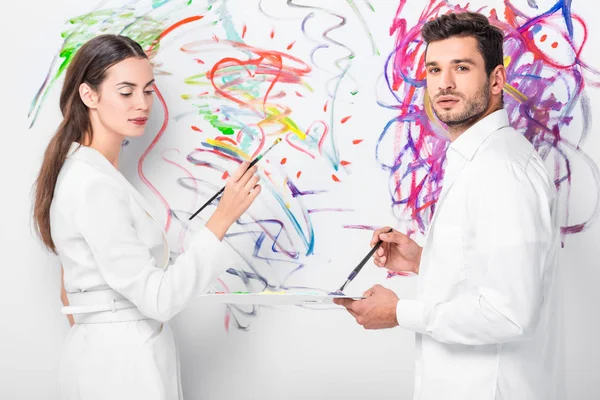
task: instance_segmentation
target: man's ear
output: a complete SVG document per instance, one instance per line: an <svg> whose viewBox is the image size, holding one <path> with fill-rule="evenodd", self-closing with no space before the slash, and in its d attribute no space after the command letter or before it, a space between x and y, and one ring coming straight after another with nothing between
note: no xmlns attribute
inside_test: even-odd
<svg viewBox="0 0 600 400"><path fill-rule="evenodd" d="M83 102L89 109L93 109L97 108L97 105L99 97L96 91L86 83L82 83L79 87L79 95Z"/></svg>
<svg viewBox="0 0 600 400"><path fill-rule="evenodd" d="M501 95L504 87L506 83L506 71L503 65L498 65L492 72L490 77L490 81L491 87L490 89L493 95Z"/></svg>

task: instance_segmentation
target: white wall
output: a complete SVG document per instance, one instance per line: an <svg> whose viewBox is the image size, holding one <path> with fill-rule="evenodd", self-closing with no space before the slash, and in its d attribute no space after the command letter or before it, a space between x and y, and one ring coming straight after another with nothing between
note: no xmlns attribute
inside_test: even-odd
<svg viewBox="0 0 600 400"><path fill-rule="evenodd" d="M59 85L52 88L33 128L28 130L27 110L60 45L65 19L91 10L97 2L68 0L61 4L52 2L12 3L6 8L0 31L6 43L0 71L4 80L1 110L4 146L0 146L0 202L4 217L0 225L0 250L6 254L0 288L4 318L0 344L0 399L56 399L58 358L61 344L69 325L60 313L58 260L46 253L31 233L29 193L46 144L60 120L57 105ZM188 399L264 398L269 399L340 398L407 399L412 391L413 335L400 329L366 332L356 325L350 316L338 310L313 310L298 308L261 308L255 317L242 319L251 324L248 331L224 327L225 306L209 307L195 303L173 320L181 351L183 382ZM397 2L372 1L376 13L365 13L365 2L355 2L362 9L382 56L369 58L370 46L346 1L336 3L336 10L347 15L356 35L357 58L354 67L362 93L354 99L357 104L341 104L337 115L353 114L347 125L336 127L338 134L365 137L362 147L351 146L340 139L340 153L353 160L353 167L337 186L328 183L329 194L314 199L306 197L306 207L346 207L358 210L352 213L313 213L316 238L315 256L306 259L306 272L298 275L292 283L329 288L339 285L348 272L367 250L368 232L339 228L344 224L378 225L393 222L387 194L387 177L373 160L375 138L393 114L374 105L373 88L393 43L387 34ZM597 222L586 231L568 237L560 256L565 293L567 356L566 373L571 400L600 398L600 347L595 344L600 323L596 307L600 299L596 286L600 279L598 264L600 228ZM161 212L160 204L135 173L136 162L163 119L157 101L148 135L125 150L122 170ZM377 282L396 289L401 297L414 296L414 278L384 279L385 273L369 265L351 286L351 291L360 292ZM591 176L576 163L572 211L574 219L592 208L596 199ZM178 189L167 185L173 175L154 152L145 170L178 207L185 208L190 198L178 198ZM600 31L593 23L592 3L574 2L572 9L590 23L588 45L581 57L590 65L600 67L600 56L595 50L600 39ZM323 163L307 163L288 150L279 148L271 160L288 155L290 164L304 165L304 174L317 185L325 185L315 173L322 167L325 175L331 173ZM188 150L193 140L183 134L187 121L172 122L160 149L172 146ZM161 75L158 79L173 115L185 107L178 98L183 84ZM591 135L582 148L600 164L600 138L593 119ZM282 280L287 269L280 264L265 273L275 282ZM588 86L592 110L600 106L600 90ZM298 40L299 49L304 45L298 32L287 32L278 25L276 33ZM240 241L241 253L251 256L252 243ZM322 99L324 89L316 87L315 98ZM266 216L269 208L256 209L257 215ZM314 82L327 78L315 71ZM412 13L421 12L415 1ZM268 33L271 27L255 27ZM541 8L550 3L537 1Z"/></svg>

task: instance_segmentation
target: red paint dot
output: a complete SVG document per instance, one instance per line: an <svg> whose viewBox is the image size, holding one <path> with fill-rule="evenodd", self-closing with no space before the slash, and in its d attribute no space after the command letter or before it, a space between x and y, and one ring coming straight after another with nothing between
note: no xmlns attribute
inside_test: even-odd
<svg viewBox="0 0 600 400"><path fill-rule="evenodd" d="M557 48L558 47L558 43L557 42L553 42L551 46L553 48Z"/></svg>
<svg viewBox="0 0 600 400"><path fill-rule="evenodd" d="M342 124L348 121L351 117L352 116L347 116L343 118L342 117L341 122Z"/></svg>
<svg viewBox="0 0 600 400"><path fill-rule="evenodd" d="M545 34L544 33L540 39L541 42L543 42L547 39L547 35Z"/></svg>
<svg viewBox="0 0 600 400"><path fill-rule="evenodd" d="M191 126L191 130L192 129L195 131L202 132L202 131L199 127L195 126Z"/></svg>
<svg viewBox="0 0 600 400"><path fill-rule="evenodd" d="M295 41L291 43L287 46L287 50L291 50L295 43Z"/></svg>
<svg viewBox="0 0 600 400"><path fill-rule="evenodd" d="M282 158L280 162L282 165L286 163L287 162L287 158Z"/></svg>
<svg viewBox="0 0 600 400"><path fill-rule="evenodd" d="M302 94L297 91L295 92L298 97L304 97Z"/></svg>
<svg viewBox="0 0 600 400"><path fill-rule="evenodd" d="M334 174L331 175L333 176L331 176L334 181L336 182L340 182L339 178Z"/></svg>
<svg viewBox="0 0 600 400"><path fill-rule="evenodd" d="M228 171L225 171L222 176L222 178L223 180L228 178L229 176L229 175Z"/></svg>
<svg viewBox="0 0 600 400"><path fill-rule="evenodd" d="M328 103L326 100L326 103L325 103L323 108L324 112L327 112Z"/></svg>
<svg viewBox="0 0 600 400"><path fill-rule="evenodd" d="M352 143L356 145L357 144L361 143L363 140L364 139L355 139L357 140L353 140Z"/></svg>
<svg viewBox="0 0 600 400"><path fill-rule="evenodd" d="M273 28L270 34L271 39L273 39L275 34L275 29Z"/></svg>
<svg viewBox="0 0 600 400"><path fill-rule="evenodd" d="M343 166L346 166L351 164L352 163L344 160L343 160L339 163Z"/></svg>
<svg viewBox="0 0 600 400"><path fill-rule="evenodd" d="M302 171L298 171L296 175L298 179L299 177L300 179L300 177L302 173Z"/></svg>
<svg viewBox="0 0 600 400"><path fill-rule="evenodd" d="M214 41L219 42L219 38L214 34L213 35L213 40L216 40Z"/></svg>
<svg viewBox="0 0 600 400"><path fill-rule="evenodd" d="M247 26L244 24L242 32L242 38L244 38L246 34L247 30Z"/></svg>
<svg viewBox="0 0 600 400"><path fill-rule="evenodd" d="M204 64L204 63L201 59L195 58L197 59L193 59L199 64Z"/></svg>

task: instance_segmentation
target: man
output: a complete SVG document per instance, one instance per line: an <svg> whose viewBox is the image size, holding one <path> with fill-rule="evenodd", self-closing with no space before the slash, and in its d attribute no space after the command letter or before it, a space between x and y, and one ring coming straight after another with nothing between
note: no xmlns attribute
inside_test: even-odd
<svg viewBox="0 0 600 400"><path fill-rule="evenodd" d="M412 300L398 299L395 293L378 285L368 290L361 301L341 300L336 302L345 306L361 325L368 329L379 329L399 326L416 332L417 360L414 398L422 400L537 400L566 399L561 381L560 334L560 305L557 297L556 258L559 240L556 207L555 187L534 147L510 126L503 105L502 91L507 77L503 64L503 32L489 24L485 16L473 12L442 16L422 26L422 37L427 44L426 61L427 92L436 115L447 126L451 142L447 152L447 164L442 192L423 249L401 232L382 233L390 228L385 227L375 232L371 245L381 239L384 243L374 256L375 265L395 271L410 271L418 274L418 299Z"/></svg>

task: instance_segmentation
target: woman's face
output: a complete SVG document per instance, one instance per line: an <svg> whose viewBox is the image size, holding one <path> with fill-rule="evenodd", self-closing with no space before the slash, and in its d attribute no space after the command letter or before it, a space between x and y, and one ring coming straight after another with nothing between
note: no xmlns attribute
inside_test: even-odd
<svg viewBox="0 0 600 400"><path fill-rule="evenodd" d="M108 68L104 80L98 89L96 107L97 120L107 132L113 133L123 137L136 137L142 135L150 113L153 102L153 87L154 79L152 66L147 59L130 57Z"/></svg>

